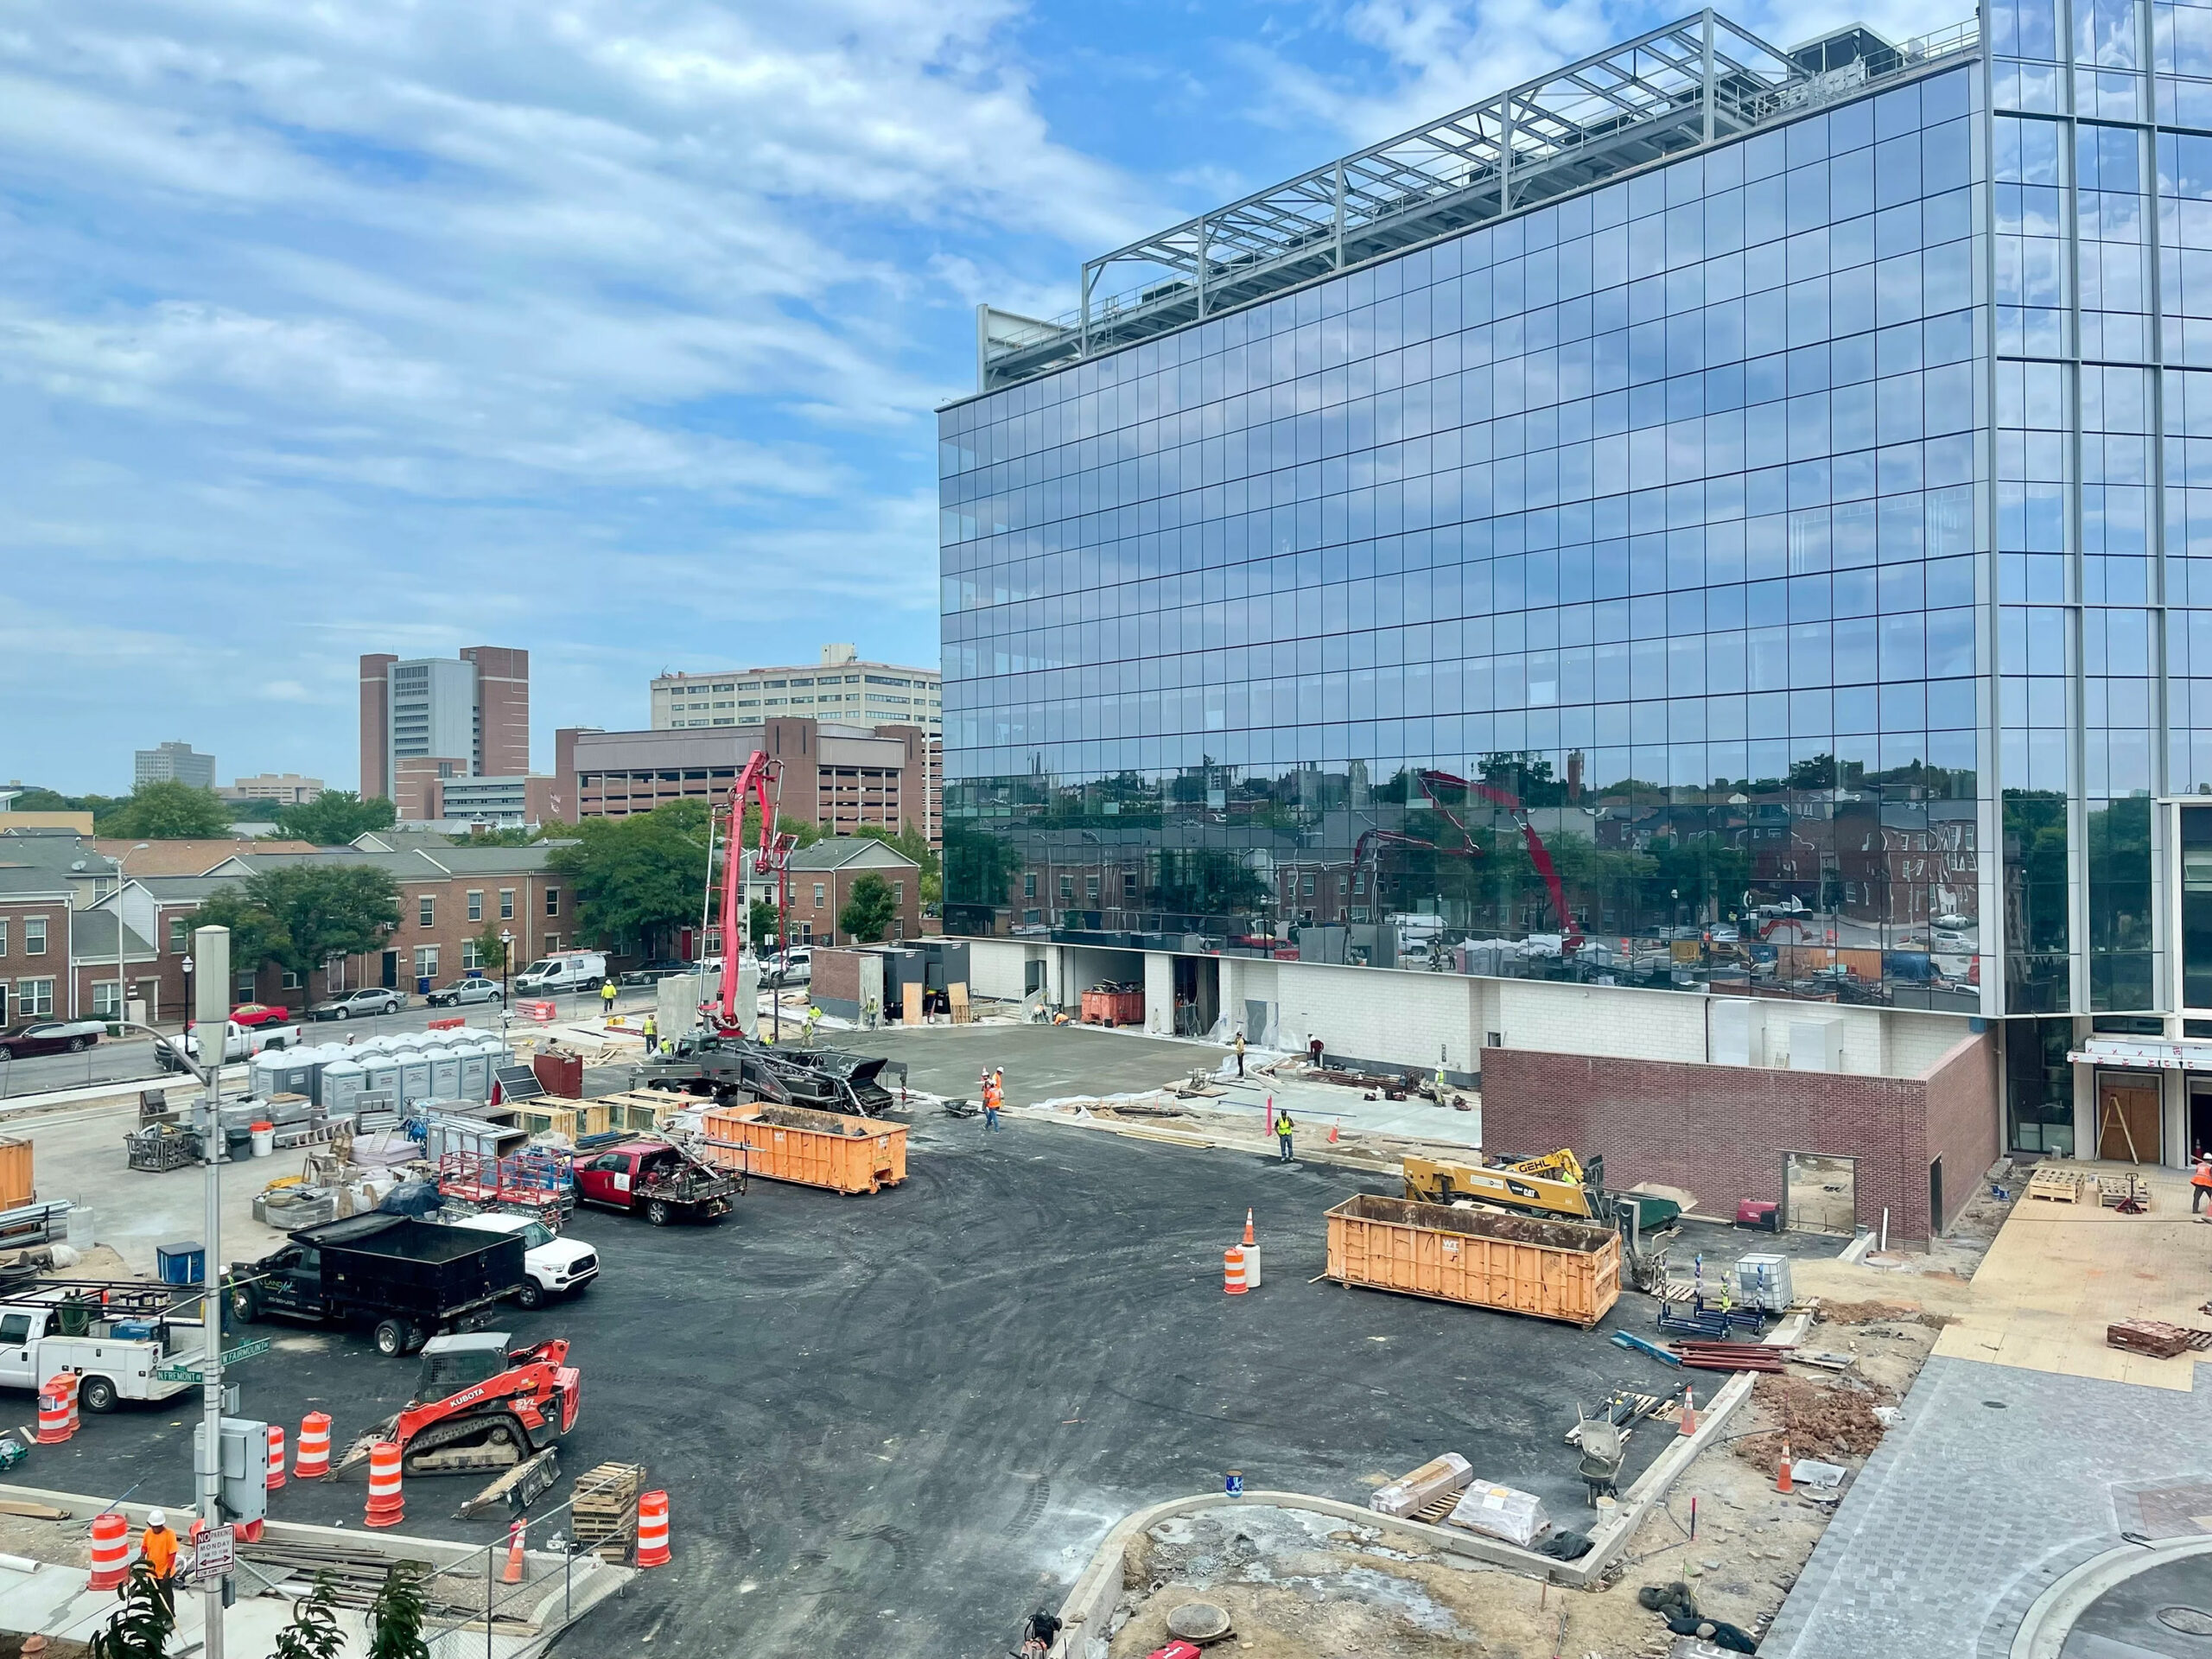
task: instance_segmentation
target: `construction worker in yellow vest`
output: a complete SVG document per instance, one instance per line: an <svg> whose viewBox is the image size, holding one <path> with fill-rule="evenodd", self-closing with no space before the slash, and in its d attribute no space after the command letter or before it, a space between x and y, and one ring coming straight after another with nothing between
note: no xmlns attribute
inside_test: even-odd
<svg viewBox="0 0 2212 1659"><path fill-rule="evenodd" d="M601 988L603 1012L610 1020L613 1014L618 995L617 987L613 980L608 979L602 982Z"/></svg>
<svg viewBox="0 0 2212 1659"><path fill-rule="evenodd" d="M1288 1163L1294 1160L1293 1143L1294 1126L1287 1107L1278 1107L1274 1114L1273 1130L1278 1139L1281 1161Z"/></svg>
<svg viewBox="0 0 2212 1659"><path fill-rule="evenodd" d="M643 1033L645 1052L648 1058L655 1057L658 1052L657 1014L649 1011L645 1017L643 1024Z"/></svg>

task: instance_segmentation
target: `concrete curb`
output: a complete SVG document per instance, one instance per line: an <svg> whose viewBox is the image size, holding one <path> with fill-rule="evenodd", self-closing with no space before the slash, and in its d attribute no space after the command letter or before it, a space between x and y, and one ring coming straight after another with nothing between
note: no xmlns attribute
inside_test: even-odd
<svg viewBox="0 0 2212 1659"><path fill-rule="evenodd" d="M2058 1659L2077 1619L2098 1598L2150 1568L2173 1560L2212 1554L2212 1536L2165 1541L2149 1548L2130 1544L2104 1552L2079 1565L2047 1587L2029 1608L2009 1649L2010 1659Z"/></svg>
<svg viewBox="0 0 2212 1659"><path fill-rule="evenodd" d="M1230 1150L1273 1160L1276 1151L1272 1142L1110 1119L1094 1114L1083 1119L1056 1111L1046 1112L1026 1107L1008 1109L1009 1115L1019 1115L1031 1122L1084 1130L1093 1130L1185 1148ZM1301 1149L1296 1153L1294 1162L1325 1164L1401 1178L1402 1164L1337 1152Z"/></svg>
<svg viewBox="0 0 2212 1659"><path fill-rule="evenodd" d="M571 1612L565 1622L553 1616L563 1592L562 1557L552 1553L525 1549L525 1559L543 1572L545 1593L532 1609L531 1622L540 1627L538 1634L508 1649L512 1659L537 1652L586 1611L639 1576L639 1569L607 1563L588 1554L569 1562ZM268 1539L338 1545L401 1560L426 1560L439 1571L499 1547L428 1538L413 1534L269 1520L264 1530ZM124 1515L135 1527L143 1527L149 1509L163 1507L181 1536L196 1517L195 1507L118 1501L13 1484L0 1484L0 1495L67 1510L75 1521L88 1523L94 1516L111 1510Z"/></svg>
<svg viewBox="0 0 2212 1659"><path fill-rule="evenodd" d="M1720 1439L1723 1427L1751 1396L1757 1373L1738 1372L1700 1410L1700 1427L1691 1436L1677 1436L1626 1492L1611 1516L1592 1529L1592 1548L1578 1560L1563 1561L1464 1530L1380 1515L1361 1505L1304 1494L1262 1491L1236 1497L1210 1493L1166 1500L1125 1516L1109 1533L1064 1601L1059 1614L1065 1627L1052 1659L1092 1659L1089 1650L1074 1644L1106 1627L1122 1591L1125 1555L1130 1541L1163 1520L1209 1509L1263 1506L1302 1510L1375 1527L1467 1564L1491 1565L1575 1588L1587 1588L1603 1580L1653 1505L1658 1504L1699 1455ZM1786 1318L1765 1340L1769 1345L1794 1344L1810 1324L1809 1313Z"/></svg>
<svg viewBox="0 0 2212 1659"><path fill-rule="evenodd" d="M175 1088L197 1094L200 1087L188 1074L159 1071L148 1076L11 1096L0 1101L0 1123L21 1116L32 1116L64 1107L111 1105L118 1109L136 1107L140 1091L149 1087ZM225 1084L243 1082L249 1077L248 1067L242 1065L226 1067L221 1078Z"/></svg>

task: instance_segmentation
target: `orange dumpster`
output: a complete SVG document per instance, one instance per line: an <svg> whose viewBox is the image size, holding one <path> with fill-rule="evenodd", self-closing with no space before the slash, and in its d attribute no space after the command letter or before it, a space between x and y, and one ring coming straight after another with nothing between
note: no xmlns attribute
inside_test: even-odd
<svg viewBox="0 0 2212 1659"><path fill-rule="evenodd" d="M1620 1293L1621 1241L1610 1228L1440 1205L1361 1193L1327 1211L1327 1276L1342 1283L1390 1290L1592 1326L1613 1306Z"/></svg>
<svg viewBox="0 0 2212 1659"><path fill-rule="evenodd" d="M906 1126L880 1120L763 1103L709 1109L702 1116L708 1159L722 1168L846 1193L874 1192L906 1179Z"/></svg>

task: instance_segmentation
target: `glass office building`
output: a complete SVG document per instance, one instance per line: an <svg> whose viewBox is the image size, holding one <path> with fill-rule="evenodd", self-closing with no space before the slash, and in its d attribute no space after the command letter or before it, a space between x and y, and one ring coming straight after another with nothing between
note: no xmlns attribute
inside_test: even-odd
<svg viewBox="0 0 2212 1659"><path fill-rule="evenodd" d="M1705 13L1084 266L1080 312L1055 322L983 314L977 395L940 413L948 931L1836 1001L2003 1019L2012 1144L2066 1150L2076 1120L2070 1054L2092 1033L2212 1038L2211 895L2212 772L2212 21L2189 5L2007 0L1976 24L1899 47L1857 29L1784 52Z"/></svg>

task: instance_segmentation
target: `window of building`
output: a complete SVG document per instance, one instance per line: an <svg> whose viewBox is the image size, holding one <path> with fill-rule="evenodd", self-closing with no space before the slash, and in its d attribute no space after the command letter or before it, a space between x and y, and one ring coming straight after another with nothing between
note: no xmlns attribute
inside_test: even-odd
<svg viewBox="0 0 2212 1659"><path fill-rule="evenodd" d="M435 925L435 900L434 895L421 895L418 899L418 925L428 928Z"/></svg>
<svg viewBox="0 0 2212 1659"><path fill-rule="evenodd" d="M44 917L29 917L24 918L24 952L29 955L41 955L47 952L48 918Z"/></svg>
<svg viewBox="0 0 2212 1659"><path fill-rule="evenodd" d="M171 917L168 925L168 953L174 955L188 954L190 928L188 917Z"/></svg>
<svg viewBox="0 0 2212 1659"><path fill-rule="evenodd" d="M903 906L904 888L903 880L892 882L892 889L895 906Z"/></svg>
<svg viewBox="0 0 2212 1659"><path fill-rule="evenodd" d="M92 987L92 1013L95 1018L111 1020L120 1018L123 1011L122 984L121 981L104 980L95 982Z"/></svg>
<svg viewBox="0 0 2212 1659"><path fill-rule="evenodd" d="M1036 872L1031 871L1024 874L1024 899L1033 899L1037 897L1038 885Z"/></svg>
<svg viewBox="0 0 2212 1659"><path fill-rule="evenodd" d="M547 933L543 939L543 950L549 954L556 952L560 950L562 943L561 936L556 933Z"/></svg>
<svg viewBox="0 0 2212 1659"><path fill-rule="evenodd" d="M825 884L817 882L814 886L813 905L818 909L825 905Z"/></svg>
<svg viewBox="0 0 2212 1659"><path fill-rule="evenodd" d="M1122 878L1123 895L1126 899L1134 900L1138 894L1138 882L1136 874L1133 872L1124 872Z"/></svg>
<svg viewBox="0 0 2212 1659"><path fill-rule="evenodd" d="M435 980L438 974L440 952L440 946L432 944L416 947L414 952L414 971L418 979L427 978Z"/></svg>
<svg viewBox="0 0 2212 1659"><path fill-rule="evenodd" d="M54 978L18 979L16 986L17 1017L25 1019L50 1017L54 1011Z"/></svg>
<svg viewBox="0 0 2212 1659"><path fill-rule="evenodd" d="M302 988L303 976L298 972L289 969L283 969L280 974L280 986L286 990L298 990Z"/></svg>
<svg viewBox="0 0 2212 1659"><path fill-rule="evenodd" d="M1316 875L1307 872L1303 878L1301 889L1302 896L1310 899L1316 895Z"/></svg>
<svg viewBox="0 0 2212 1659"><path fill-rule="evenodd" d="M504 889L499 892L499 916L501 920L512 920L515 914L515 889Z"/></svg>
<svg viewBox="0 0 2212 1659"><path fill-rule="evenodd" d="M485 967L483 953L477 939L470 938L462 943L461 966L463 972L478 972Z"/></svg>
<svg viewBox="0 0 2212 1659"><path fill-rule="evenodd" d="M8 937L8 925L6 918L0 918L0 957L3 957L7 954Z"/></svg>
<svg viewBox="0 0 2212 1659"><path fill-rule="evenodd" d="M473 923L480 923L483 919L483 893L480 890L470 890L466 893L467 920Z"/></svg>
<svg viewBox="0 0 2212 1659"><path fill-rule="evenodd" d="M1093 903L1096 902L1100 896L1100 876L1096 873L1091 873L1086 875L1086 892L1088 899Z"/></svg>
<svg viewBox="0 0 2212 1659"><path fill-rule="evenodd" d="M1071 902L1074 896L1073 879L1071 874L1063 873L1059 877L1058 883L1060 899L1065 902Z"/></svg>
<svg viewBox="0 0 2212 1659"><path fill-rule="evenodd" d="M545 900L544 915L549 918L560 916L561 890L556 887L548 887L545 891Z"/></svg>

